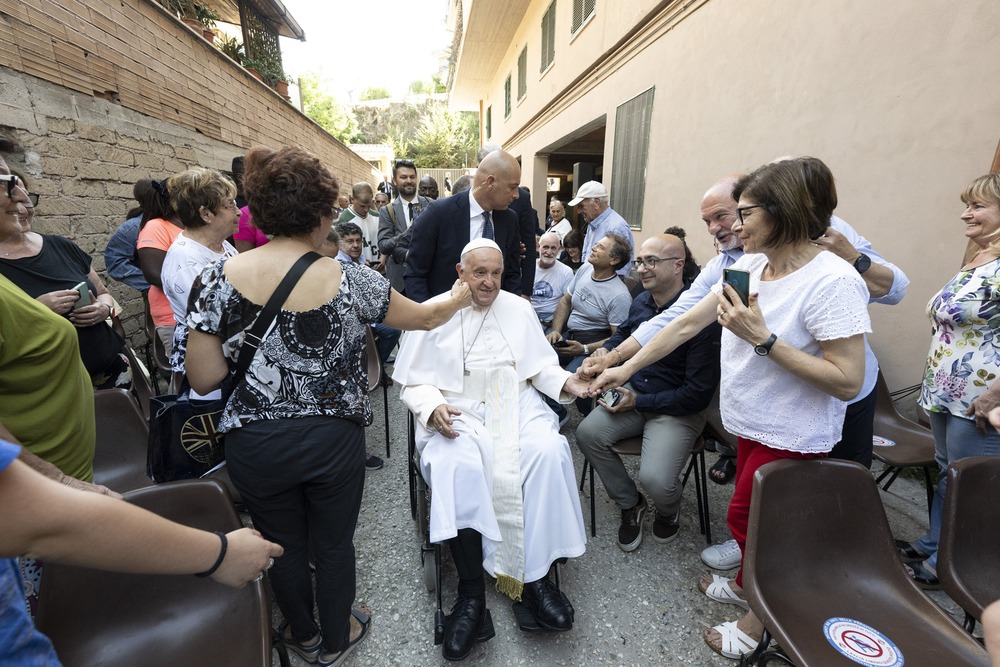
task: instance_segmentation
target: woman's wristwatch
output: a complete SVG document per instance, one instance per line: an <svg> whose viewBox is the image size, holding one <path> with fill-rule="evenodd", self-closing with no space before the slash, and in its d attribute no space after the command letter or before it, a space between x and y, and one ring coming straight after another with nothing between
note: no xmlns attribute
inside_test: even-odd
<svg viewBox="0 0 1000 667"><path fill-rule="evenodd" d="M767 356L777 339L776 334L772 333L764 342L754 346L754 352L759 356Z"/></svg>
<svg viewBox="0 0 1000 667"><path fill-rule="evenodd" d="M589 356L590 353L588 344L584 344L583 348L583 352L585 356Z"/></svg>

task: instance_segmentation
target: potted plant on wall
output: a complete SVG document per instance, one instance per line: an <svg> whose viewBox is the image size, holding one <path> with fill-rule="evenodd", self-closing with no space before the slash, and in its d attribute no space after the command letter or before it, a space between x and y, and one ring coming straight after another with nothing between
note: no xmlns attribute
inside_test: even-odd
<svg viewBox="0 0 1000 667"><path fill-rule="evenodd" d="M202 36L211 43L214 43L216 22L221 18L216 11L201 4L194 4L194 8L196 16L201 28Z"/></svg>
<svg viewBox="0 0 1000 667"><path fill-rule="evenodd" d="M265 63L256 59L250 58L245 58L242 63L243 67L250 73L263 83L265 80L262 71L267 69L268 65Z"/></svg>
<svg viewBox="0 0 1000 667"><path fill-rule="evenodd" d="M235 37L221 37L217 45L220 51L240 65L244 64L245 57L244 44Z"/></svg>

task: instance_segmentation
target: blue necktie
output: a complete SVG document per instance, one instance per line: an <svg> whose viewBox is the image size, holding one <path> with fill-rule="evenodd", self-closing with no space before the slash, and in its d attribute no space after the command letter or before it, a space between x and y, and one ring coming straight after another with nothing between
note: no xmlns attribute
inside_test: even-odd
<svg viewBox="0 0 1000 667"><path fill-rule="evenodd" d="M484 211L482 215L484 223L482 237L491 240L495 240L494 228L492 221L490 211Z"/></svg>

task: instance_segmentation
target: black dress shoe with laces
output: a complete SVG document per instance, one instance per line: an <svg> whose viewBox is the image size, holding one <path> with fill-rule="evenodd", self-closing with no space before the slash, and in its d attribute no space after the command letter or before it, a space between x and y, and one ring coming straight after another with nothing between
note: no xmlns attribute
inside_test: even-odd
<svg viewBox="0 0 1000 667"><path fill-rule="evenodd" d="M460 661L468 657L476 643L480 641L485 641L495 636L495 631L488 636L481 636L481 631L488 613L486 607L485 598L459 596L454 605L450 615L446 617L444 637L442 652L444 659L451 661Z"/></svg>
<svg viewBox="0 0 1000 667"><path fill-rule="evenodd" d="M536 581L523 584L522 603L534 616L540 626L550 631L567 631L573 628L573 609L565 595L554 586L547 577Z"/></svg>

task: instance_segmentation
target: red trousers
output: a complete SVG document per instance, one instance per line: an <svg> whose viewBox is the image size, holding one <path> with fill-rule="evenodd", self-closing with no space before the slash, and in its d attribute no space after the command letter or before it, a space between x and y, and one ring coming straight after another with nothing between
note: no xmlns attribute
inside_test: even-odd
<svg viewBox="0 0 1000 667"><path fill-rule="evenodd" d="M772 448L758 442L740 437L738 441L737 454L737 468L734 493L728 509L727 520L731 532L745 557L745 549L754 473L760 467L772 461L787 459L803 459L826 458L827 453L804 453ZM743 569L742 563L735 579L736 584L742 588Z"/></svg>

